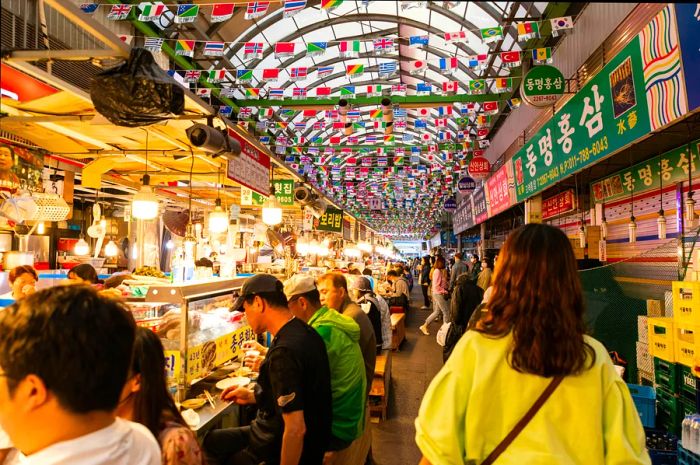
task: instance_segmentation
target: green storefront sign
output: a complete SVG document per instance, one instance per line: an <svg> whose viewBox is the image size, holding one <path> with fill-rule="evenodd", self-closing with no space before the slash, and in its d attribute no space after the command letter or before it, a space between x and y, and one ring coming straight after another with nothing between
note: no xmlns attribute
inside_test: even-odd
<svg viewBox="0 0 700 465"><path fill-rule="evenodd" d="M314 229L318 231L325 231L341 233L343 230L343 210L328 207L323 215L319 218L314 218Z"/></svg>
<svg viewBox="0 0 700 465"><path fill-rule="evenodd" d="M522 201L540 192L564 178L589 166L636 140L650 133L650 120L646 97L639 40L638 35L546 123L520 150L513 158L517 201Z"/></svg>
<svg viewBox="0 0 700 465"><path fill-rule="evenodd" d="M273 185L276 199L284 206L290 206L294 204L294 197L293 193L294 189L294 180L281 179L279 180L275 179Z"/></svg>
<svg viewBox="0 0 700 465"><path fill-rule="evenodd" d="M541 107L549 106L555 103L564 93L566 82L562 73L556 67L547 65L540 65L532 68L526 75L521 84L521 95L526 102L531 105Z"/></svg>
<svg viewBox="0 0 700 465"><path fill-rule="evenodd" d="M661 186L661 179L663 179L663 185L667 186L688 180L688 164L692 160L691 168L694 178L700 171L700 166L696 162L700 149L700 139L682 146L658 156L635 165L591 184L591 193L594 203L608 202L623 198L629 198L632 191L636 194L651 190L658 190Z"/></svg>

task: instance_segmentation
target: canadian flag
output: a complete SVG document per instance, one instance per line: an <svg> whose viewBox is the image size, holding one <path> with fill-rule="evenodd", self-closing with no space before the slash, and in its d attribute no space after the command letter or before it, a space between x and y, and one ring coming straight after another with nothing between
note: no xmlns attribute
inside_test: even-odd
<svg viewBox="0 0 700 465"><path fill-rule="evenodd" d="M422 72L427 69L427 62L422 60L418 60L411 62L409 65L409 73L414 74Z"/></svg>
<svg viewBox="0 0 700 465"><path fill-rule="evenodd" d="M483 102L481 106L482 111L487 114L494 114L498 113L499 108L498 107L498 102L496 101L490 101L488 102Z"/></svg>
<svg viewBox="0 0 700 465"><path fill-rule="evenodd" d="M428 145L428 152L432 154L434 154L438 152L439 151L438 147L439 146L435 144L432 144Z"/></svg>
<svg viewBox="0 0 700 465"><path fill-rule="evenodd" d="M458 90L458 82L456 81L448 81L450 82L446 82L442 83L442 87L443 93L451 92L455 92L455 94Z"/></svg>
<svg viewBox="0 0 700 465"><path fill-rule="evenodd" d="M447 127L447 118L439 118L435 119L435 126L439 128Z"/></svg>
<svg viewBox="0 0 700 465"><path fill-rule="evenodd" d="M466 31L459 31L455 32L448 32L444 34L445 41L450 42L457 42L466 41Z"/></svg>

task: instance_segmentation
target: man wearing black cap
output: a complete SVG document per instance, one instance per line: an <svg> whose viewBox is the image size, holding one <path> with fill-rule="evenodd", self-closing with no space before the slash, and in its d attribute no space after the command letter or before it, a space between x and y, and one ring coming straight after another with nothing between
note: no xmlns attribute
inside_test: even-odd
<svg viewBox="0 0 700 465"><path fill-rule="evenodd" d="M258 413L250 426L216 430L209 433L204 440L204 447L209 456L210 463L222 465L256 465L263 462L267 465L321 464L331 431L331 398L329 365L324 342L315 330L299 319L294 318L288 307L282 283L271 275L259 274L247 279L231 311L245 311L248 322L257 335L269 331L274 339L261 366L257 385L252 391L245 387L231 387L221 394L222 399L244 405L257 403Z"/></svg>

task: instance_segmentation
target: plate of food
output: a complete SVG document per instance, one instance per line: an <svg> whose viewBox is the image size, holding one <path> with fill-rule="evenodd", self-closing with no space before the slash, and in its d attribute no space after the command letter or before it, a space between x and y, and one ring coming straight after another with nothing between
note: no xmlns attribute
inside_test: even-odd
<svg viewBox="0 0 700 465"><path fill-rule="evenodd" d="M206 403L206 400L201 398L190 398L192 399L187 399L181 403L182 408L187 409L191 409L196 410L203 407Z"/></svg>
<svg viewBox="0 0 700 465"><path fill-rule="evenodd" d="M230 362L220 367L220 369L227 372L231 372L237 370L242 367L240 362Z"/></svg>
<svg viewBox="0 0 700 465"><path fill-rule="evenodd" d="M226 378L216 383L216 388L221 390L225 390L231 387L240 387L248 385L251 381L250 378L238 376L236 377Z"/></svg>

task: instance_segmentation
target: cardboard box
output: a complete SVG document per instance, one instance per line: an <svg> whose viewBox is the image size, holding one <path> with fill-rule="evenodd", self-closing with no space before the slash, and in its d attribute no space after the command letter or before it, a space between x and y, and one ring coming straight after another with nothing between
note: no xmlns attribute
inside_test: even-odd
<svg viewBox="0 0 700 465"><path fill-rule="evenodd" d="M649 352L648 344L640 342L636 342L637 370L642 371L653 374L654 370L654 365L653 358Z"/></svg>
<svg viewBox="0 0 700 465"><path fill-rule="evenodd" d="M642 385L646 385L653 386L654 380L654 374L652 373L647 372L639 370L638 369L637 375L638 377L637 384Z"/></svg>
<svg viewBox="0 0 700 465"><path fill-rule="evenodd" d="M666 316L664 307L661 301L657 300L650 299L646 301L647 305L647 316L656 317L661 317Z"/></svg>
<svg viewBox="0 0 700 465"><path fill-rule="evenodd" d="M648 344L648 316L638 316L638 341L645 344Z"/></svg>

